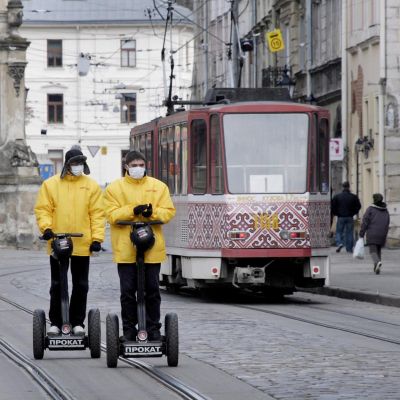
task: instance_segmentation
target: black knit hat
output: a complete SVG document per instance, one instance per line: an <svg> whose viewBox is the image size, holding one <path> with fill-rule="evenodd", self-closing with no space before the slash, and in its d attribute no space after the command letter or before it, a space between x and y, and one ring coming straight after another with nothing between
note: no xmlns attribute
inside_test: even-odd
<svg viewBox="0 0 400 400"><path fill-rule="evenodd" d="M75 148L72 148L66 153L65 158L65 163L78 162L86 162L87 158L87 157L83 155L83 154L80 150Z"/></svg>
<svg viewBox="0 0 400 400"><path fill-rule="evenodd" d="M142 152L135 150L128 152L127 155L125 157L125 164L129 164L132 161L138 159L140 159L146 162L146 159Z"/></svg>
<svg viewBox="0 0 400 400"><path fill-rule="evenodd" d="M84 167L84 172L85 176L90 174L90 170L86 162L87 158L88 157L84 156L78 145L73 145L70 150L66 152L65 157L65 161L60 177L64 178L67 173L70 169L70 164L73 163L83 163Z"/></svg>

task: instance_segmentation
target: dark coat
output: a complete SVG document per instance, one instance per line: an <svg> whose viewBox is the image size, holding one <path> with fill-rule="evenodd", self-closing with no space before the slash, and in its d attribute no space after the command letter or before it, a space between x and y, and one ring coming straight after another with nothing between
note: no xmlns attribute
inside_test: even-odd
<svg viewBox="0 0 400 400"><path fill-rule="evenodd" d="M364 237L366 233L366 241L367 245L373 244L382 246L385 244L390 222L390 217L386 207L386 204L382 202L378 205L374 204L368 207L363 217L360 232L360 237Z"/></svg>
<svg viewBox="0 0 400 400"><path fill-rule="evenodd" d="M332 210L332 214L341 217L352 217L358 213L361 208L361 204L358 196L345 189L340 193L335 195L332 200L331 206Z"/></svg>

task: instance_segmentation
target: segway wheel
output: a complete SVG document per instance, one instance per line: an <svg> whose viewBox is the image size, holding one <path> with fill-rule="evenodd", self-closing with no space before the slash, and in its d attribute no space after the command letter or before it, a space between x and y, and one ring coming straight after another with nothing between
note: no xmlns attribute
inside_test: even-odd
<svg viewBox="0 0 400 400"><path fill-rule="evenodd" d="M166 348L166 354L167 358L168 366L175 367L178 365L179 353L179 341L178 322L178 318L177 314L173 313L168 313L165 317L165 326Z"/></svg>
<svg viewBox="0 0 400 400"><path fill-rule="evenodd" d="M36 309L33 314L33 354L35 359L42 359L44 354L45 344L46 327L46 323L45 312L39 309Z"/></svg>
<svg viewBox="0 0 400 400"><path fill-rule="evenodd" d="M117 314L109 313L106 318L106 334L107 356L107 365L109 368L113 368L117 367L118 360L119 354L119 322Z"/></svg>
<svg viewBox="0 0 400 400"><path fill-rule="evenodd" d="M100 313L99 309L90 309L88 317L88 327L89 345L91 356L91 358L101 358L101 328Z"/></svg>

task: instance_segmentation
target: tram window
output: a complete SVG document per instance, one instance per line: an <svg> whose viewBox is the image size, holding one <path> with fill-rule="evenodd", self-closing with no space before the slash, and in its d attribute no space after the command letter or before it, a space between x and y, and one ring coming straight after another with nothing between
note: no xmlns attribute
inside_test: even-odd
<svg viewBox="0 0 400 400"><path fill-rule="evenodd" d="M145 135L143 134L141 134L139 138L139 151L143 154L145 154Z"/></svg>
<svg viewBox="0 0 400 400"><path fill-rule="evenodd" d="M167 145L167 129L164 128L160 133L160 155L159 159L160 165L160 173L159 175L161 180L166 184L168 184L168 173L167 162L168 164L167 154L168 150Z"/></svg>
<svg viewBox="0 0 400 400"><path fill-rule="evenodd" d="M309 172L309 179L310 177L309 186L309 191L313 193L318 192L318 177L319 173L318 173L317 150L317 142L318 120L318 115L314 114L312 119L313 123L310 136L311 144Z"/></svg>
<svg viewBox="0 0 400 400"><path fill-rule="evenodd" d="M210 130L211 140L210 147L211 163L210 167L211 177L211 188L213 194L222 194L224 191L224 179L222 159L222 155L220 130L220 126L219 119L218 115L212 115L210 121Z"/></svg>
<svg viewBox="0 0 400 400"><path fill-rule="evenodd" d="M295 113L257 113L243 114L225 114L223 118L224 130L224 141L228 189L230 193L302 193L306 192L307 166L307 141L309 129L309 120L307 114Z"/></svg>
<svg viewBox="0 0 400 400"><path fill-rule="evenodd" d="M153 170L152 172L153 164L153 155L152 151L153 147L152 144L152 140L153 132L147 132L145 138L146 136L145 142L146 140L146 148L145 155L147 162L146 171L147 169L147 175L152 176Z"/></svg>
<svg viewBox="0 0 400 400"><path fill-rule="evenodd" d="M175 193L175 187L174 166L175 162L174 158L174 130L175 126L168 128L168 139L167 137L168 147L168 186L171 194Z"/></svg>
<svg viewBox="0 0 400 400"><path fill-rule="evenodd" d="M319 126L318 139L318 149L319 171L319 191L325 193L329 191L329 127L327 119L321 119Z"/></svg>
<svg viewBox="0 0 400 400"><path fill-rule="evenodd" d="M179 125L175 127L175 136L174 140L175 146L175 158L174 169L175 189L175 194L180 194L181 192L181 139L180 134L181 128Z"/></svg>
<svg viewBox="0 0 400 400"><path fill-rule="evenodd" d="M187 189L188 183L187 178L188 174L187 169L188 155L187 134L187 127L188 126L184 125L181 128L181 169L180 167L181 173L181 194L186 195L187 193Z"/></svg>
<svg viewBox="0 0 400 400"><path fill-rule="evenodd" d="M207 183L207 127L204 120L193 120L191 128L191 173L192 189L194 194L202 194L206 193Z"/></svg>

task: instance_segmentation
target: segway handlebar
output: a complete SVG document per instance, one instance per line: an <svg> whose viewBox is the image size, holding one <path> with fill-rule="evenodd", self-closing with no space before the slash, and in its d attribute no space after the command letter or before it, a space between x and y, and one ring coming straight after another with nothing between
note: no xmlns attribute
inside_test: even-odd
<svg viewBox="0 0 400 400"><path fill-rule="evenodd" d="M72 237L83 237L83 234L81 233L54 233L53 239L55 238ZM39 236L40 241L41 240L45 240L43 238L43 236Z"/></svg>
<svg viewBox="0 0 400 400"><path fill-rule="evenodd" d="M131 226L135 228L138 228L149 225L158 225L163 224L163 222L159 220L147 221L135 221L121 220L117 220L116 223L118 225L127 225Z"/></svg>

